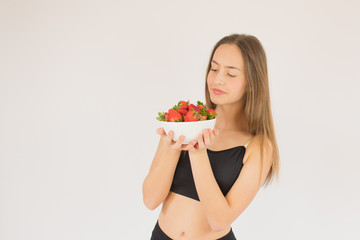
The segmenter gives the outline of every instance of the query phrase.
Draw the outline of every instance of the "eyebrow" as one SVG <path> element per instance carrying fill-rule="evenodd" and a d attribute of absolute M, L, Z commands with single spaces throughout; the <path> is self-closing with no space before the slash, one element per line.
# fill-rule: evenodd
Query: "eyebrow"
<path fill-rule="evenodd" d="M 242 71 L 238 68 L 233 66 L 225 66 L 226 68 L 235 69 L 239 70 L 240 72 Z M 211 61 L 213 62 L 218 65 L 220 64 L 218 63 L 214 60 Z"/>

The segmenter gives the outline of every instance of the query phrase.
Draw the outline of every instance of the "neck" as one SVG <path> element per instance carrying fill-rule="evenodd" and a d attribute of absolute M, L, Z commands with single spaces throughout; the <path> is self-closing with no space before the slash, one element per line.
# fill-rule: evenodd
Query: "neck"
<path fill-rule="evenodd" d="M 215 109 L 215 111 L 217 114 L 216 119 L 217 117 L 215 128 L 219 130 L 220 132 L 233 131 L 237 131 L 246 132 L 248 131 L 247 126 L 247 121 L 245 117 L 241 103 L 235 103 L 233 104 L 217 105 Z"/>

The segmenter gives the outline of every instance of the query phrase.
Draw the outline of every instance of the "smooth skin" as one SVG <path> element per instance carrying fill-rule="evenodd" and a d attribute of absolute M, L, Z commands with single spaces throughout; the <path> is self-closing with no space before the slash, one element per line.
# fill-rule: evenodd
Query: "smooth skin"
<path fill-rule="evenodd" d="M 208 75 L 207 82 L 211 100 L 217 105 L 215 110 L 218 115 L 215 128 L 209 131 L 204 129 L 202 134 L 188 144 L 182 144 L 181 136 L 174 142 L 172 130 L 167 136 L 162 128 L 156 129 L 160 137 L 159 145 L 149 171 L 143 183 L 143 196 L 144 204 L 150 209 L 156 209 L 162 202 L 162 208 L 158 219 L 160 228 L 172 239 L 205 240 L 212 240 L 220 238 L 229 232 L 234 221 L 248 206 L 254 198 L 265 180 L 272 163 L 272 148 L 269 140 L 265 140 L 263 169 L 260 174 L 261 165 L 259 147 L 259 140 L 256 135 L 247 147 L 243 161 L 244 165 L 238 178 L 226 196 L 223 195 L 214 177 L 206 149 L 218 151 L 244 145 L 251 137 L 245 126 L 246 122 L 240 110 L 244 103 L 243 97 L 245 93 L 246 81 L 244 73 L 244 64 L 241 52 L 236 46 L 229 44 L 223 44 L 215 51 L 211 71 Z M 195 200 L 169 191 L 181 150 L 188 151 L 195 184 L 200 201 Z M 227 93 L 221 95 L 216 95 L 212 92 L 214 87 L 220 89 Z"/>

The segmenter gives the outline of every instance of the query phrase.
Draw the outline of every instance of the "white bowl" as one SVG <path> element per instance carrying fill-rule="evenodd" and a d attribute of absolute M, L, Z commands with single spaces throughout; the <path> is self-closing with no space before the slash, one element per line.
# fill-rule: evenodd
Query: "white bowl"
<path fill-rule="evenodd" d="M 182 135 L 186 136 L 182 144 L 187 144 L 193 140 L 196 139 L 198 134 L 202 134 L 202 130 L 205 129 L 209 128 L 213 130 L 215 126 L 216 120 L 216 118 L 213 119 L 209 120 L 198 121 L 188 122 L 171 122 L 159 121 L 161 122 L 160 127 L 164 128 L 164 129 L 167 135 L 170 130 L 174 131 L 173 140 L 173 141 L 177 141 L 181 135 Z"/>

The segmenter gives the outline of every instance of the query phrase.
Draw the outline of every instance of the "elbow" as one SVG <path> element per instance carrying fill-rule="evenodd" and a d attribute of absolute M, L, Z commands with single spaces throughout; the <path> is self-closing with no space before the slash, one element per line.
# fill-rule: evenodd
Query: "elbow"
<path fill-rule="evenodd" d="M 154 210 L 159 206 L 161 202 L 159 200 L 155 198 L 153 194 L 150 194 L 145 191 L 144 189 L 143 192 L 143 202 L 146 207 L 150 210 Z"/>
<path fill-rule="evenodd" d="M 230 226 L 232 222 L 228 215 L 223 213 L 225 212 L 223 211 L 222 211 L 217 214 L 212 216 L 213 217 L 208 216 L 208 221 L 211 228 L 214 232 L 217 232 L 222 231 L 229 227 Z"/>
<path fill-rule="evenodd" d="M 211 229 L 215 232 L 218 232 L 223 230 L 227 228 L 229 225 L 219 220 L 217 220 L 209 222 L 210 224 Z"/>
<path fill-rule="evenodd" d="M 215 232 L 219 232 L 223 230 L 228 226 L 226 225 L 211 225 L 211 229 Z"/>
<path fill-rule="evenodd" d="M 150 210 L 155 210 L 160 204 L 156 202 L 152 201 L 148 199 L 143 198 L 143 202 L 146 207 Z"/>
<path fill-rule="evenodd" d="M 143 195 L 143 202 L 146 207 L 150 210 L 155 210 L 164 200 L 165 199 L 162 194 L 157 191 L 153 191 L 155 190 L 151 188 L 148 188 L 146 184 L 144 182 L 142 191 Z"/>

